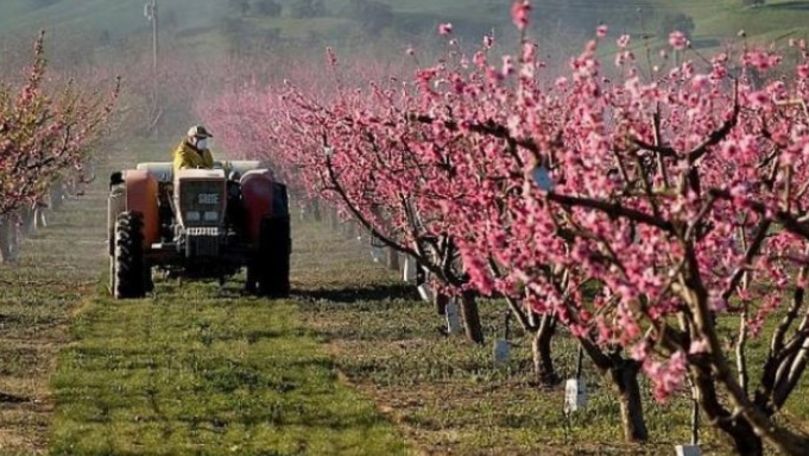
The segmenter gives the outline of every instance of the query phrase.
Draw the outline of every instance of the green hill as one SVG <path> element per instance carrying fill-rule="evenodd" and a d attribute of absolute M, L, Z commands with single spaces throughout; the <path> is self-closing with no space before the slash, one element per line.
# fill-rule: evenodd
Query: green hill
<path fill-rule="evenodd" d="M 493 28 L 498 28 L 500 35 L 513 33 L 508 20 L 508 0 L 376 0 L 368 7 L 369 0 L 274 0 L 282 9 L 278 17 L 257 10 L 256 3 L 273 0 L 244 0 L 250 8 L 241 13 L 234 6 L 237 0 L 160 0 L 163 27 L 161 35 L 167 46 L 208 51 L 235 49 L 250 45 L 277 47 L 279 43 L 331 43 L 346 45 L 371 42 L 392 44 L 432 34 L 436 23 L 452 20 L 459 34 L 475 38 Z M 767 42 L 805 36 L 809 30 L 809 0 L 768 0 L 761 6 L 744 6 L 744 0 L 534 0 L 539 33 L 569 32 L 573 35 L 591 33 L 594 24 L 604 20 L 618 31 L 651 33 L 661 39 L 661 22 L 665 17 L 683 13 L 693 21 L 692 39 L 698 47 L 713 47 L 735 37 L 740 29 L 744 29 L 752 41 Z M 3 0 L 0 4 L 0 40 L 7 41 L 32 36 L 41 28 L 49 29 L 53 41 L 75 52 L 108 47 L 123 49 L 148 45 L 149 25 L 143 14 L 144 0 Z M 312 4 L 323 3 L 322 11 L 313 15 L 296 14 L 294 8 L 308 2 Z"/>

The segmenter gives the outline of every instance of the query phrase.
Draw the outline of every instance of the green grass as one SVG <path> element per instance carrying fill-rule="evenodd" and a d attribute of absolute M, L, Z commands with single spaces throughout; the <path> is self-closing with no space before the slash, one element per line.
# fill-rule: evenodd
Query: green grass
<path fill-rule="evenodd" d="M 0 400 L 0 454 L 39 454 L 45 451 L 51 416 L 54 405 L 49 386 L 49 378 L 53 371 L 57 353 L 69 340 L 68 326 L 78 305 L 85 297 L 94 293 L 104 262 L 106 176 L 100 171 L 99 178 L 81 198 L 66 201 L 63 207 L 49 217 L 49 227 L 29 236 L 23 243 L 19 259 L 15 264 L 0 264 L 0 392 L 12 396 L 12 401 Z M 121 156 L 108 157 L 99 153 L 100 170 L 121 166 Z"/>
<path fill-rule="evenodd" d="M 159 281 L 153 298 L 123 302 L 110 299 L 99 278 L 107 263 L 100 244 L 79 268 L 86 285 L 63 296 L 65 320 L 70 320 L 70 344 L 59 354 L 58 367 L 50 383 L 56 409 L 50 428 L 50 454 L 79 455 L 137 454 L 223 454 L 268 455 L 321 454 L 407 454 L 407 447 L 392 426 L 376 410 L 373 403 L 341 382 L 331 360 L 312 333 L 302 325 L 299 312 L 291 299 L 274 301 L 242 295 L 243 282 L 233 282 L 224 290 L 211 283 L 186 283 Z M 103 188 L 101 183 L 94 199 L 86 202 L 85 221 L 75 220 L 75 227 L 64 234 L 61 245 L 90 238 L 103 239 Z M 115 152 L 115 167 L 133 166 L 125 160 L 167 159 L 168 143 L 147 141 L 132 146 L 139 153 Z M 29 246 L 31 251 L 48 250 L 48 245 L 40 241 Z M 56 287 L 42 289 L 52 299 L 60 293 Z M 20 313 L 30 315 L 31 307 L 21 308 Z M 42 414 L 44 428 L 50 415 Z M 10 364 L 24 366 L 24 361 Z"/>
<path fill-rule="evenodd" d="M 278 454 L 404 454 L 405 445 L 370 402 L 339 382 L 330 360 L 301 322 L 294 303 L 244 297 L 235 286 L 221 290 L 212 284 L 159 283 L 154 299 L 118 303 L 104 297 L 95 299 L 72 327 L 75 344 L 60 357 L 60 366 L 53 381 L 58 408 L 53 427 L 52 453 L 68 455 L 136 454 Z"/>
<path fill-rule="evenodd" d="M 443 324 L 430 305 L 419 301 L 413 289 L 401 283 L 396 275 L 371 262 L 366 248 L 328 230 L 324 225 L 308 224 L 297 227 L 297 236 L 306 239 L 306 252 L 328 252 L 328 256 L 302 255 L 299 280 L 304 288 L 300 305 L 308 323 L 331 348 L 340 370 L 362 391 L 374 398 L 420 450 L 442 454 L 672 454 L 674 445 L 689 442 L 691 404 L 686 391 L 666 403 L 657 403 L 651 396 L 651 385 L 642 378 L 645 414 L 651 440 L 645 445 L 624 444 L 619 417 L 619 405 L 611 388 L 585 359 L 584 376 L 591 394 L 587 410 L 568 419 L 562 414 L 563 386 L 543 390 L 533 381 L 529 338 L 519 330 L 512 331 L 512 358 L 506 367 L 494 367 L 492 359 L 492 340 L 503 333 L 505 304 L 495 301 L 483 301 L 480 308 L 488 341 L 483 347 L 470 344 L 461 338 L 447 337 L 440 330 Z M 573 376 L 577 346 L 563 331 L 554 340 L 554 360 L 563 378 Z M 805 378 L 779 419 L 800 427 L 809 417 L 809 405 L 803 399 L 809 383 Z M 703 454 L 727 454 L 731 451 L 720 434 L 704 423 L 701 436 Z M 749 341 L 751 379 L 755 380 L 767 348 L 767 337 Z M 722 320 L 723 332 L 729 337 L 738 320 L 733 318 Z M 764 333 L 769 333 L 776 322 L 774 318 Z"/>

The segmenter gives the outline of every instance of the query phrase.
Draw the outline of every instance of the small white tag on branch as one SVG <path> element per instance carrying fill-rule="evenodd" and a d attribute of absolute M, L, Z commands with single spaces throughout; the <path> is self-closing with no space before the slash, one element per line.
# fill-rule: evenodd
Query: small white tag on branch
<path fill-rule="evenodd" d="M 566 380 L 565 393 L 565 402 L 564 411 L 568 414 L 584 409 L 586 406 L 588 398 L 585 383 L 581 379 L 575 378 Z"/>
<path fill-rule="evenodd" d="M 535 168 L 532 173 L 532 177 L 536 185 L 542 190 L 548 192 L 552 191 L 554 187 L 554 184 L 549 170 L 545 166 L 541 165 Z"/>

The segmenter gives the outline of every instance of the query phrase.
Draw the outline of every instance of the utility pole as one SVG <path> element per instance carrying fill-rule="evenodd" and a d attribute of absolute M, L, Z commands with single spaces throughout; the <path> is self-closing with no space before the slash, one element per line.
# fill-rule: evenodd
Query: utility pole
<path fill-rule="evenodd" d="M 162 114 L 159 104 L 158 90 L 159 86 L 159 22 L 158 5 L 157 0 L 152 0 L 145 5 L 144 12 L 145 17 L 151 22 L 152 26 L 153 81 L 152 94 L 152 106 L 149 127 L 154 129 L 155 136 L 159 136 L 159 119 Z"/>

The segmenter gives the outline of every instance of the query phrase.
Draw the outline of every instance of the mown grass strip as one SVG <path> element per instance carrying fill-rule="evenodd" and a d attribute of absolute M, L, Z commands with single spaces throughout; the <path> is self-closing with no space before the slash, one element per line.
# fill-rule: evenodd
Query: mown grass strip
<path fill-rule="evenodd" d="M 407 449 L 390 424 L 379 415 L 372 404 L 338 381 L 330 359 L 323 353 L 315 338 L 300 325 L 298 311 L 292 301 L 271 301 L 243 296 L 236 286 L 222 290 L 211 284 L 158 283 L 156 298 L 123 302 L 111 301 L 101 290 L 73 325 L 74 344 L 62 353 L 53 384 L 57 400 L 57 415 L 53 426 L 52 453 L 70 455 L 144 454 L 277 455 L 310 454 L 405 454 Z"/>

